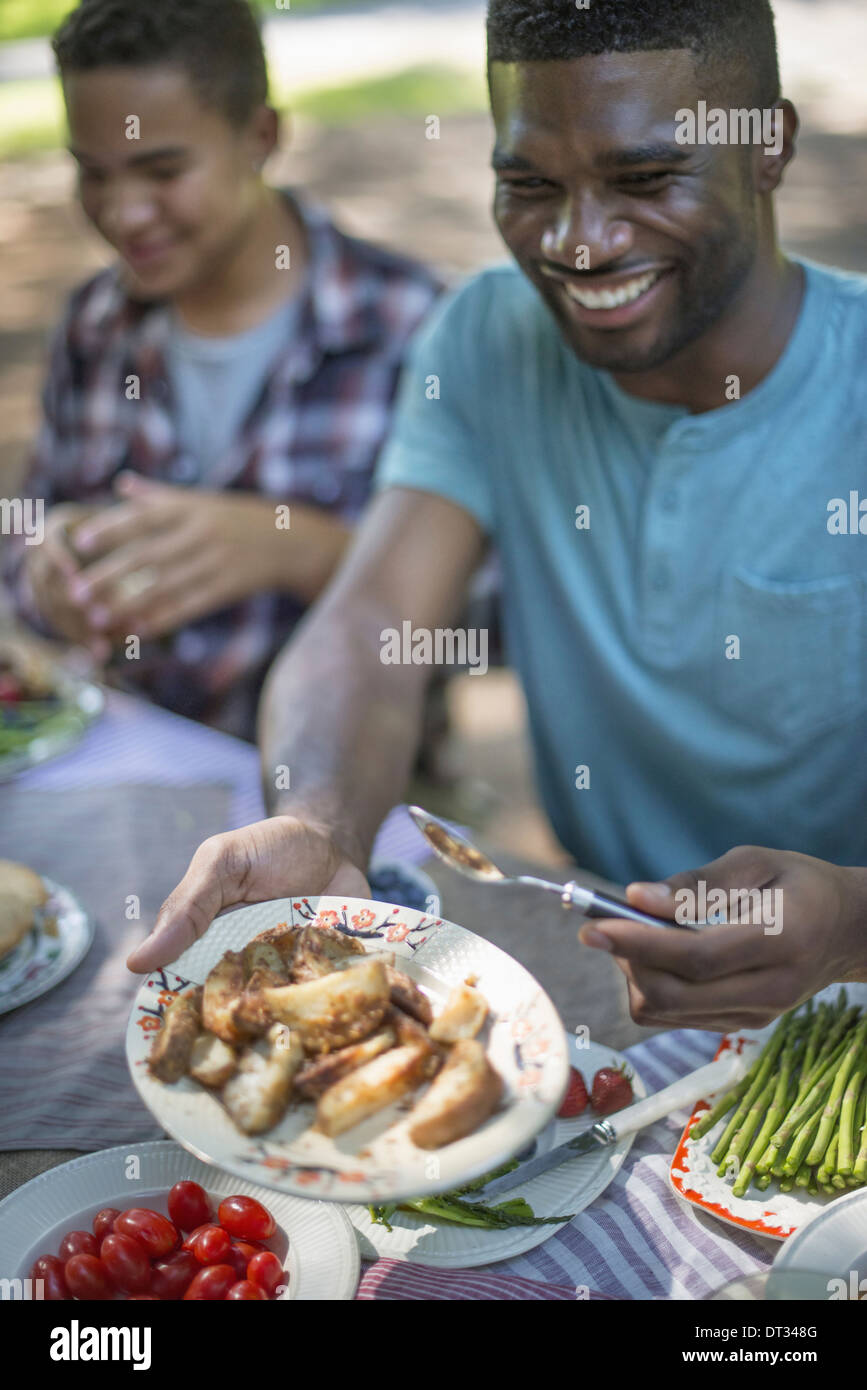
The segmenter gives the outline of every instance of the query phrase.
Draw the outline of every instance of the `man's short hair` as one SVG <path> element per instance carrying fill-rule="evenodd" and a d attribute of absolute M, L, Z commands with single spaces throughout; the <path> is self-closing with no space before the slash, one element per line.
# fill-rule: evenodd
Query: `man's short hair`
<path fill-rule="evenodd" d="M 688 49 L 693 53 L 697 66 L 713 81 L 718 75 L 737 80 L 751 77 L 749 103 L 770 107 L 780 98 L 780 75 L 774 18 L 770 0 L 590 0 L 588 9 L 578 8 L 574 0 L 488 0 L 488 62 L 522 62 L 568 60 L 611 53 Z"/>
<path fill-rule="evenodd" d="M 171 65 L 185 70 L 204 103 L 221 111 L 232 125 L 242 127 L 258 106 L 268 101 L 268 83 L 266 63 L 257 15 L 247 0 L 82 0 L 77 9 L 68 15 L 53 38 L 53 46 L 60 75 L 110 66 L 144 66 Z"/>

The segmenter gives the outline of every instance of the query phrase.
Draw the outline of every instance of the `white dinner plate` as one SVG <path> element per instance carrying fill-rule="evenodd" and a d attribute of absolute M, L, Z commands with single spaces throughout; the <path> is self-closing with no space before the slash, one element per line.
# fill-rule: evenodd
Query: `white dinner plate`
<path fill-rule="evenodd" d="M 457 925 L 407 908 L 360 899 L 310 896 L 247 906 L 217 919 L 207 932 L 167 970 L 155 972 L 143 983 L 132 1008 L 127 1033 L 127 1056 L 133 1079 L 146 1106 L 169 1134 L 205 1161 L 278 1190 L 344 1203 L 381 1202 L 452 1189 L 497 1167 L 527 1145 L 543 1129 L 561 1103 L 568 1079 L 568 1047 L 562 1024 L 551 1001 L 531 974 L 499 948 Z M 315 922 L 340 928 L 372 952 L 393 951 L 398 962 L 440 1010 L 453 986 L 473 975 L 492 1010 L 481 1038 L 505 1084 L 502 1107 L 473 1134 L 434 1152 L 418 1150 L 409 1139 L 406 1106 L 393 1106 L 334 1139 L 312 1131 L 313 1105 L 306 1103 L 290 1108 L 280 1124 L 263 1136 L 247 1137 L 234 1124 L 217 1098 L 187 1076 L 171 1086 L 151 1077 L 147 1067 L 148 1051 L 165 1009 L 174 995 L 200 985 L 227 949 L 239 949 L 260 932 L 282 923 Z"/>
<path fill-rule="evenodd" d="M 841 1195 L 815 1215 L 783 1244 L 774 1262 L 774 1274 L 804 1270 L 827 1275 L 829 1280 L 843 1280 L 843 1286 L 828 1290 L 838 1299 L 857 1299 L 862 1291 L 867 1297 L 867 1190 L 859 1189 Z"/>
<path fill-rule="evenodd" d="M 103 1207 L 146 1207 L 168 1214 L 167 1193 L 177 1181 L 190 1179 L 200 1184 L 217 1203 L 225 1197 L 238 1194 L 256 1198 L 269 1208 L 279 1229 L 266 1244 L 283 1259 L 289 1282 L 278 1300 L 352 1300 L 358 1283 L 360 1263 L 355 1235 L 341 1207 L 279 1194 L 201 1163 L 176 1143 L 166 1140 L 118 1147 L 88 1154 L 47 1171 L 20 1187 L 0 1203 L 0 1229 L 3 1233 L 0 1277 L 27 1279 L 35 1259 L 41 1254 L 56 1254 L 61 1238 L 70 1231 L 90 1229 L 94 1217 Z"/>
<path fill-rule="evenodd" d="M 570 1223 L 491 1230 L 428 1221 L 421 1215 L 397 1210 L 390 1219 L 391 1231 L 372 1220 L 367 1206 L 349 1206 L 346 1211 L 359 1236 L 362 1259 L 393 1258 L 437 1267 L 468 1268 L 516 1257 L 545 1242 Z M 599 1148 L 492 1199 L 494 1204 L 516 1197 L 525 1198 L 536 1216 L 578 1215 L 603 1193 L 623 1165 L 636 1135 L 631 1134 L 609 1149 Z M 636 1101 L 646 1096 L 646 1085 L 623 1055 L 606 1046 L 590 1042 L 581 1047 L 573 1036 L 569 1039 L 571 1062 L 581 1073 L 589 1090 L 594 1075 L 600 1068 L 628 1064 Z M 570 1120 L 555 1118 L 540 1137 L 540 1152 L 546 1152 L 591 1127 L 598 1117 L 589 1108 L 580 1116 Z M 483 1192 L 470 1200 L 484 1200 Z"/>
<path fill-rule="evenodd" d="M 72 892 L 43 876 L 43 882 L 49 894 L 48 901 L 39 913 L 39 921 L 16 948 L 0 961 L 0 1014 L 8 1012 L 42 995 L 66 978 L 79 964 L 91 946 L 94 935 L 94 924 Z"/>

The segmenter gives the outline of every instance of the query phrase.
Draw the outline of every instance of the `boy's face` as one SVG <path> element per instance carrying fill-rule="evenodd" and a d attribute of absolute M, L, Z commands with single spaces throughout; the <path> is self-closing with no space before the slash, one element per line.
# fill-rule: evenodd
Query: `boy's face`
<path fill-rule="evenodd" d="M 269 151 L 262 121 L 254 120 L 244 132 L 234 128 L 220 111 L 204 104 L 184 71 L 171 66 L 102 68 L 66 74 L 64 85 L 70 132 L 70 148 L 79 165 L 79 197 L 88 219 L 122 259 L 130 292 L 141 299 L 168 298 L 200 286 L 219 273 L 241 241 L 253 214 L 260 185 L 257 169 Z"/>
<path fill-rule="evenodd" d="M 618 372 L 637 372 L 661 365 L 712 327 L 731 304 L 749 274 L 760 246 L 759 203 L 753 178 L 755 152 L 740 147 L 685 146 L 675 143 L 676 112 L 706 98 L 689 52 L 679 51 L 605 55 L 569 61 L 491 65 L 491 95 L 497 135 L 494 164 L 498 172 L 495 215 L 501 234 L 524 272 L 543 296 L 573 351 L 588 364 Z M 578 247 L 589 250 L 589 269 L 578 266 Z"/>

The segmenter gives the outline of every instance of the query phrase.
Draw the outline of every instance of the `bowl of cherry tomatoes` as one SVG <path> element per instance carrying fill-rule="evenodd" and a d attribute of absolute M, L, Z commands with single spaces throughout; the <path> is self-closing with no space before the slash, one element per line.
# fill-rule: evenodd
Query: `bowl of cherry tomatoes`
<path fill-rule="evenodd" d="M 38 1255 L 27 1274 L 34 1289 L 43 1281 L 43 1297 L 49 1301 L 181 1301 L 268 1301 L 287 1291 L 289 1279 L 281 1257 L 266 1242 L 273 1241 L 278 1228 L 271 1212 L 257 1199 L 237 1193 L 223 1198 L 216 1207 L 203 1187 L 191 1180 L 179 1180 L 165 1196 L 165 1213 L 156 1206 L 102 1207 L 93 1217 L 89 1226 L 69 1231 L 62 1236 L 56 1252 Z"/>
<path fill-rule="evenodd" d="M 298 1298 L 344 1299 L 353 1297 L 360 1267 L 355 1236 L 342 1209 L 265 1190 L 204 1165 L 169 1140 L 140 1145 L 137 1153 L 124 1148 L 87 1155 L 47 1172 L 15 1191 L 0 1206 L 0 1221 L 14 1268 L 0 1268 L 0 1275 L 21 1280 L 22 1297 L 52 1301 L 275 1301 Z M 139 1176 L 130 1182 L 123 1167 L 137 1163 Z M 176 1179 L 168 1186 L 153 1179 Z"/>

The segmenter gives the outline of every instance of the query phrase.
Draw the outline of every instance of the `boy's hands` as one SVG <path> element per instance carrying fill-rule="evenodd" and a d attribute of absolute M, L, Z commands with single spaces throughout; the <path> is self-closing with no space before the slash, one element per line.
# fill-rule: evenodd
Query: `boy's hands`
<path fill-rule="evenodd" d="M 720 1030 L 762 1026 L 830 983 L 867 978 L 867 869 L 842 868 L 801 854 L 751 847 L 738 847 L 702 869 L 674 876 L 662 884 L 632 884 L 628 890 L 629 902 L 645 911 L 673 919 L 679 905 L 699 900 L 718 888 L 727 895 L 765 889 L 774 921 L 750 919 L 741 924 L 714 925 L 696 933 L 685 930 L 662 930 L 620 920 L 586 923 L 578 934 L 584 944 L 611 951 L 628 982 L 632 1017 L 640 1024 Z M 675 898 L 686 889 L 693 898 Z"/>
<path fill-rule="evenodd" d="M 94 507 L 77 504 L 61 504 L 50 509 L 47 516 L 43 544 L 25 550 L 26 575 L 37 611 L 57 635 L 75 644 L 87 646 L 98 660 L 105 660 L 110 649 L 107 640 L 90 626 L 85 609 L 71 596 L 70 588 L 80 571 L 80 565 L 73 548 L 72 538 L 78 525 L 94 515 Z"/>
<path fill-rule="evenodd" d="M 156 638 L 278 583 L 281 555 L 285 555 L 286 537 L 276 526 L 275 504 L 268 499 L 237 493 L 217 493 L 156 483 L 128 473 L 117 480 L 118 505 L 106 508 L 77 530 L 74 544 L 84 567 L 69 583 L 69 593 L 91 631 L 121 639 L 132 632 L 143 639 Z"/>
<path fill-rule="evenodd" d="M 303 893 L 309 896 L 324 894 L 370 897 L 370 890 L 363 873 L 333 840 L 326 828 L 284 814 L 206 840 L 195 853 L 185 877 L 162 906 L 152 933 L 128 958 L 128 967 L 136 973 L 147 973 L 174 960 L 207 930 L 215 916 L 229 907 Z"/>

